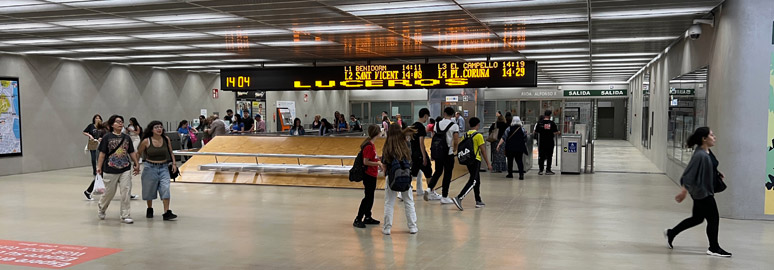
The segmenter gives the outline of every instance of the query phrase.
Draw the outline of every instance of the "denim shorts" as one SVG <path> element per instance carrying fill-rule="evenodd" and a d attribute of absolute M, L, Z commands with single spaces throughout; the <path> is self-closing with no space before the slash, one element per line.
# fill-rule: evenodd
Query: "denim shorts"
<path fill-rule="evenodd" d="M 169 163 L 155 164 L 157 163 L 144 162 L 144 168 L 141 175 L 142 191 L 142 200 L 152 200 L 156 199 L 158 194 L 162 200 L 170 198 L 170 177 L 168 169 Z"/>

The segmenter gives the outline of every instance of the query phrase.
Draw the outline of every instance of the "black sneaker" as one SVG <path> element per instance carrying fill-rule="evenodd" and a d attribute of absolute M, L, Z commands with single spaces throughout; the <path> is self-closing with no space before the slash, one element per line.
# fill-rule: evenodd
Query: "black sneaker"
<path fill-rule="evenodd" d="M 364 222 L 360 220 L 356 219 L 353 223 L 353 226 L 359 228 L 366 228 L 366 226 Z"/>
<path fill-rule="evenodd" d="M 146 213 L 146 218 L 153 218 L 153 208 L 147 208 Z"/>
<path fill-rule="evenodd" d="M 670 233 L 671 229 L 665 229 L 664 232 L 664 236 L 667 241 L 667 246 L 669 249 L 673 249 L 673 245 L 672 243 L 674 239 L 674 236 L 671 236 Z"/>
<path fill-rule="evenodd" d="M 138 197 L 138 195 L 130 195 L 130 199 L 132 200 L 136 200 Z"/>
<path fill-rule="evenodd" d="M 366 217 L 363 221 L 364 224 L 369 225 L 375 225 L 380 224 L 380 221 L 376 220 L 371 217 Z"/>
<path fill-rule="evenodd" d="M 520 180 L 524 180 L 524 178 L 523 174 L 521 174 L 518 179 Z"/>
<path fill-rule="evenodd" d="M 463 208 L 461 204 L 461 199 L 458 197 L 453 197 L 452 200 L 456 207 L 461 211 L 463 211 Z"/>
<path fill-rule="evenodd" d="M 549 175 L 555 175 L 555 173 L 551 171 L 548 171 L 544 174 Z"/>
<path fill-rule="evenodd" d="M 177 218 L 177 215 L 173 214 L 171 210 L 168 210 L 162 215 L 163 219 L 164 220 L 173 220 Z"/>
<path fill-rule="evenodd" d="M 539 175 L 543 175 L 543 171 L 539 171 L 538 174 Z"/>
<path fill-rule="evenodd" d="M 509 174 L 504 177 L 508 178 L 513 178 L 513 175 L 511 174 Z"/>
<path fill-rule="evenodd" d="M 707 255 L 722 257 L 730 257 L 733 255 L 719 247 L 716 248 L 709 248 L 706 253 L 707 253 Z"/>
<path fill-rule="evenodd" d="M 88 200 L 90 201 L 93 200 L 92 196 L 90 195 L 92 194 L 87 191 L 84 191 L 83 193 L 87 199 Z"/>

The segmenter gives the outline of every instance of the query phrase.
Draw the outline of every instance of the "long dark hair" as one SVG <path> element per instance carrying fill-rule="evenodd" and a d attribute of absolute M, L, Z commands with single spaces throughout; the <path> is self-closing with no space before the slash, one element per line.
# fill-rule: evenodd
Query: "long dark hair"
<path fill-rule="evenodd" d="M 368 137 L 361 143 L 361 148 L 365 147 L 369 142 L 369 141 L 375 137 L 379 136 L 381 132 L 381 128 L 377 125 L 373 124 L 367 127 L 367 133 Z"/>
<path fill-rule="evenodd" d="M 150 122 L 145 130 L 142 135 L 142 140 L 152 137 L 154 128 L 157 125 L 161 125 L 163 129 L 164 126 L 163 123 L 157 120 L 155 120 Z M 161 136 L 167 139 L 166 132 L 166 130 L 163 130 Z"/>
<path fill-rule="evenodd" d="M 131 117 L 130 120 L 130 126 L 134 127 L 135 131 L 141 134 L 143 133 L 143 129 L 142 128 L 135 117 Z"/>
<path fill-rule="evenodd" d="M 322 125 L 324 125 L 328 130 L 333 129 L 333 127 L 331 123 L 325 118 L 324 117 L 321 121 Z"/>
<path fill-rule="evenodd" d="M 113 132 L 113 124 L 115 123 L 116 119 L 120 118 L 122 121 L 123 123 L 124 119 L 122 116 L 118 115 L 112 115 L 109 119 L 107 123 L 108 129 L 111 132 Z"/>
<path fill-rule="evenodd" d="M 295 118 L 293 124 L 293 128 L 300 127 L 302 127 L 300 118 Z"/>
<path fill-rule="evenodd" d="M 92 119 L 92 125 L 93 123 L 96 127 L 96 123 L 95 122 L 97 117 L 98 117 L 102 120 L 103 119 L 100 114 L 95 114 Z M 104 122 L 103 120 L 102 122 Z"/>
<path fill-rule="evenodd" d="M 188 124 L 188 121 L 186 120 L 181 120 L 183 121 L 179 122 L 179 124 L 177 128 L 179 129 L 182 128 L 183 125 Z"/>
<path fill-rule="evenodd" d="M 392 162 L 394 159 L 411 161 L 411 151 L 407 143 L 406 137 L 414 134 L 414 130 L 411 128 L 402 129 L 397 123 L 394 123 L 389 126 L 385 143 L 382 150 L 383 159 L 388 163 Z"/>
<path fill-rule="evenodd" d="M 709 136 L 710 132 L 710 128 L 708 127 L 700 127 L 695 130 L 695 131 L 687 140 L 687 145 L 688 147 L 692 147 L 696 145 L 701 146 L 703 143 L 703 139 Z"/>

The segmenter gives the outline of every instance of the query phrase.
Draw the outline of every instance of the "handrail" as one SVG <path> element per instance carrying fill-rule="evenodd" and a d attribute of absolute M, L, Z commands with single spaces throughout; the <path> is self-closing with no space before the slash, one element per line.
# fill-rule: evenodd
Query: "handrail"
<path fill-rule="evenodd" d="M 280 154 L 258 153 L 236 153 L 214 152 L 199 152 L 177 151 L 173 151 L 173 155 L 188 156 L 195 156 L 199 155 L 206 156 L 224 156 L 247 157 L 260 157 L 283 158 L 306 158 L 329 159 L 353 159 L 357 156 L 333 155 L 314 155 L 292 154 Z"/>

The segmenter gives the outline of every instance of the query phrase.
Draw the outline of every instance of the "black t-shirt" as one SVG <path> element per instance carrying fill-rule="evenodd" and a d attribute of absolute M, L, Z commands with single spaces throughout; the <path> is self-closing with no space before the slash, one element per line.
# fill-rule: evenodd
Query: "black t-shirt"
<path fill-rule="evenodd" d="M 549 143 L 553 143 L 554 139 L 554 133 L 559 131 L 555 122 L 550 120 L 542 120 L 537 124 L 536 131 L 540 136 L 539 140 L 544 141 Z"/>
<path fill-rule="evenodd" d="M 111 174 L 120 174 L 131 169 L 131 161 L 130 154 L 135 152 L 131 138 L 127 134 L 116 135 L 111 132 L 104 136 L 98 148 L 98 151 L 106 155 L 115 149 L 118 149 L 112 154 L 105 157 L 102 166 L 103 172 Z M 123 137 L 124 143 L 119 145 Z"/>
<path fill-rule="evenodd" d="M 418 131 L 414 134 L 412 138 L 411 143 L 412 156 L 417 157 L 421 157 L 421 147 L 419 139 L 421 137 L 427 137 L 427 132 L 425 126 L 420 122 L 416 122 L 411 126 Z"/>
<path fill-rule="evenodd" d="M 82 131 L 88 133 L 95 139 L 98 139 L 102 137 L 106 134 L 106 131 L 103 129 L 97 129 L 94 124 L 90 124 Z"/>
<path fill-rule="evenodd" d="M 251 130 L 255 121 L 251 118 L 247 118 L 243 120 L 244 126 L 244 130 L 247 131 Z"/>

